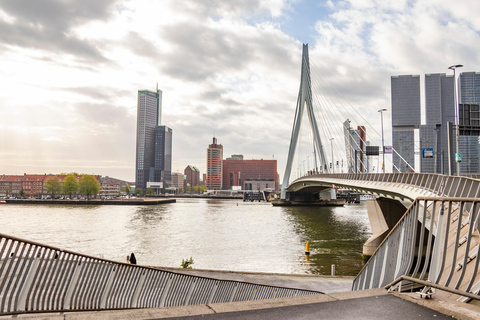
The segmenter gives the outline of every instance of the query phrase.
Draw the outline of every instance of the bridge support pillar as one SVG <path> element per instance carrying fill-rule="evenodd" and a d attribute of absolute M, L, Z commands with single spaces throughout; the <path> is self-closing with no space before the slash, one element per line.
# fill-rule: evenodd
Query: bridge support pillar
<path fill-rule="evenodd" d="M 366 242 L 363 247 L 363 258 L 367 260 L 371 257 L 377 248 L 388 234 L 388 233 L 396 224 L 405 213 L 407 209 L 400 201 L 381 197 L 382 198 L 371 199 L 366 201 L 368 215 L 372 231 L 372 235 Z"/>

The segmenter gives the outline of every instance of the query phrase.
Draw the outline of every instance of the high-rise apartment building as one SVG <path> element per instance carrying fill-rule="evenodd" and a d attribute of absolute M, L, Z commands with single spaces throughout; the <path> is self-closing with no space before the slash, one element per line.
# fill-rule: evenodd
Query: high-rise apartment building
<path fill-rule="evenodd" d="M 161 125 L 162 97 L 162 91 L 157 89 L 156 91 L 142 90 L 138 90 L 137 111 L 136 153 L 136 176 L 135 187 L 141 189 L 143 194 L 146 192 L 147 182 L 159 182 L 163 183 L 163 188 L 167 188 L 171 183 L 172 131 L 170 128 Z"/>
<path fill-rule="evenodd" d="M 393 172 L 410 172 L 415 166 L 415 129 L 418 129 L 421 123 L 420 102 L 420 75 L 402 75 L 400 76 L 391 76 L 391 83 L 392 115 L 392 145 L 394 150 L 393 157 Z"/>
<path fill-rule="evenodd" d="M 223 161 L 223 146 L 217 143 L 217 139 L 213 136 L 213 143 L 208 146 L 207 153 L 207 164 L 206 185 L 207 189 L 212 190 L 221 190 L 222 188 Z"/>

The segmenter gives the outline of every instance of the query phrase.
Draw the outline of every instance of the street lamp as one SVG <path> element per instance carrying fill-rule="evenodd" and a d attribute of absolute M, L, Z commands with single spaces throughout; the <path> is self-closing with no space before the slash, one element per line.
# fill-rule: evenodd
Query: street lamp
<path fill-rule="evenodd" d="M 382 139 L 382 153 L 383 157 L 382 164 L 382 170 L 384 174 L 385 172 L 385 154 L 384 139 L 383 122 L 383 112 L 388 110 L 386 109 L 381 109 L 377 111 L 381 114 L 381 121 Z"/>
<path fill-rule="evenodd" d="M 459 64 L 460 65 L 453 65 L 449 67 L 448 68 L 448 69 L 453 70 L 454 82 L 454 94 L 455 112 L 456 134 L 456 153 L 455 157 L 456 163 L 457 175 L 460 175 L 460 169 L 461 155 L 459 151 L 459 115 L 457 93 L 456 71 L 457 68 L 460 68 L 464 66 Z"/>
<path fill-rule="evenodd" d="M 332 172 L 335 173 L 334 165 L 333 150 L 333 142 L 334 138 L 332 138 L 334 137 L 330 138 L 331 144 L 332 160 Z"/>

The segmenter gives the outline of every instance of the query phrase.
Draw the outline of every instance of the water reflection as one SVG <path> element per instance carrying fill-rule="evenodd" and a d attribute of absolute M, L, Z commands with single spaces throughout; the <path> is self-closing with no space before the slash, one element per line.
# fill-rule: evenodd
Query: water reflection
<path fill-rule="evenodd" d="M 246 203 L 234 200 L 192 199 L 178 199 L 177 203 L 155 206 L 40 206 L 6 205 L 0 207 L 0 232 L 92 255 L 123 262 L 127 254 L 134 252 L 139 264 L 172 267 L 179 267 L 183 259 L 194 258 L 194 268 L 205 269 L 290 273 L 330 274 L 331 264 L 335 264 L 337 275 L 352 275 L 357 273 L 362 265 L 361 255 L 363 244 L 370 234 L 365 205 L 352 205 L 341 208 L 302 208 L 274 207 L 267 203 Z M 306 241 L 310 241 L 310 258 L 304 255 Z"/>
<path fill-rule="evenodd" d="M 363 244 L 371 234 L 364 205 L 349 205 L 345 207 L 320 207 L 316 208 L 308 207 L 288 207 L 284 208 L 285 212 L 291 216 L 296 231 L 304 242 L 310 241 L 310 255 L 306 257 L 306 261 L 309 267 L 308 272 L 316 274 L 330 274 L 331 270 L 331 265 L 335 263 L 337 275 L 350 275 L 356 273 L 363 265 L 361 258 Z"/>

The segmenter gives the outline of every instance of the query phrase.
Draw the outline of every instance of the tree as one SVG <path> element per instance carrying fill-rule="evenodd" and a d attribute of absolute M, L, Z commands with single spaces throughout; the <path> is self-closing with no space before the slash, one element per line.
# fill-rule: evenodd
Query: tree
<path fill-rule="evenodd" d="M 23 198 L 25 194 L 23 187 L 21 187 L 20 191 L 19 189 L 19 194 L 21 198 Z"/>
<path fill-rule="evenodd" d="M 141 195 L 141 189 L 140 188 L 136 188 L 135 193 L 137 196 Z"/>
<path fill-rule="evenodd" d="M 98 194 L 100 190 L 100 184 L 97 180 L 93 175 L 82 175 L 80 179 L 79 185 L 79 189 L 81 193 L 87 197 L 88 199 L 92 196 Z"/>
<path fill-rule="evenodd" d="M 45 181 L 45 185 L 47 192 L 51 193 L 52 197 L 53 198 L 54 198 L 56 193 L 60 193 L 62 189 L 62 185 L 60 180 L 58 176 L 51 176 Z"/>
<path fill-rule="evenodd" d="M 9 192 L 8 187 L 5 191 L 5 197 L 8 197 Z"/>
<path fill-rule="evenodd" d="M 148 195 L 152 195 L 153 193 L 153 189 L 150 187 L 148 187 L 146 191 L 147 196 Z"/>
<path fill-rule="evenodd" d="M 202 185 L 195 185 L 197 186 L 193 187 L 194 192 L 199 193 L 199 194 L 202 193 L 207 190 L 206 186 Z"/>
<path fill-rule="evenodd" d="M 64 180 L 63 189 L 63 193 L 67 195 L 71 198 L 73 194 L 74 193 L 78 191 L 79 185 L 78 181 L 75 175 L 71 174 L 69 174 Z"/>
<path fill-rule="evenodd" d="M 128 184 L 126 184 L 124 190 L 126 192 L 127 196 L 130 196 L 131 190 L 131 186 Z"/>

